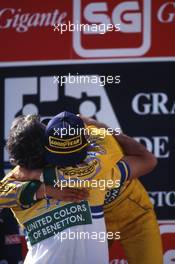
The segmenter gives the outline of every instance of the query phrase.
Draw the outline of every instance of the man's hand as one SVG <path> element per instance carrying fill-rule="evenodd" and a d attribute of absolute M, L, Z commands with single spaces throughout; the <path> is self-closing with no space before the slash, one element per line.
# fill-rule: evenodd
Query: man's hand
<path fill-rule="evenodd" d="M 43 199 L 44 197 L 44 191 L 46 191 L 46 195 L 50 196 L 51 197 L 56 200 L 66 201 L 71 202 L 79 202 L 83 200 L 87 200 L 89 194 L 88 190 L 84 188 L 82 189 L 75 189 L 66 187 L 62 189 L 61 189 L 57 187 L 47 186 L 46 185 L 44 189 L 44 184 L 42 184 L 38 190 L 36 194 L 36 198 L 39 199 Z"/>
<path fill-rule="evenodd" d="M 42 170 L 29 170 L 19 166 L 18 165 L 14 171 L 13 172 L 13 176 L 19 181 L 23 181 L 21 182 L 25 181 L 38 180 L 40 180 L 40 176 L 42 172 Z"/>

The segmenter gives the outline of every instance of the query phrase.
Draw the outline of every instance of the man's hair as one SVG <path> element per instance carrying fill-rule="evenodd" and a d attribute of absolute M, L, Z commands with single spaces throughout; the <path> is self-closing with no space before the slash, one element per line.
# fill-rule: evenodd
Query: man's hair
<path fill-rule="evenodd" d="M 6 147 L 9 154 L 10 162 L 14 165 L 19 165 L 28 169 L 37 169 L 45 167 L 45 160 L 44 156 L 45 152 L 44 145 L 44 137 L 45 127 L 40 121 L 39 116 L 35 115 L 30 115 L 24 116 L 24 115 L 18 117 L 14 120 L 10 129 L 10 133 L 7 142 Z"/>

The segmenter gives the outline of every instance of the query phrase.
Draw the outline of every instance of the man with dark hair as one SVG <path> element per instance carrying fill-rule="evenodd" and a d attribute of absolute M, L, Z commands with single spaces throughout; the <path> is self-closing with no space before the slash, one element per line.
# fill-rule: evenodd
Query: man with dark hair
<path fill-rule="evenodd" d="M 8 194 L 10 198 L 11 196 L 10 192 L 14 190 L 14 192 L 17 190 L 22 194 L 25 188 L 30 180 L 34 180 L 41 174 L 42 170 L 46 165 L 45 158 L 44 138 L 45 130 L 45 125 L 40 122 L 39 116 L 35 115 L 30 115 L 24 116 L 24 115 L 16 118 L 13 122 L 10 129 L 9 138 L 8 136 L 6 147 L 9 154 L 10 161 L 13 166 L 17 166 L 0 182 L 1 191 L 7 190 L 4 192 Z M 48 193 L 52 193 L 55 199 L 64 199 L 64 201 L 80 201 L 82 198 L 87 197 L 87 191 L 84 189 L 79 191 L 71 189 L 66 188 L 61 191 L 55 188 L 54 191 L 50 190 L 48 185 L 47 189 Z M 20 199 L 20 195 L 18 193 L 16 202 L 13 197 L 9 201 L 12 206 L 17 203 L 22 206 Z M 40 182 L 36 181 L 28 185 L 34 186 L 34 192 L 36 183 L 36 189 L 40 186 Z M 13 176 L 14 182 L 11 180 L 5 187 L 6 181 L 9 178 Z M 3 207 L 3 199 L 1 195 L 1 207 Z M 30 203 L 30 198 L 26 203 Z M 47 168 L 44 172 L 47 174 Z M 5 203 L 4 207 L 6 207 Z"/>
<path fill-rule="evenodd" d="M 105 140 L 100 141 L 98 135 L 93 143 L 94 153 L 101 151 L 102 152 L 116 144 L 114 148 L 117 154 L 116 157 L 113 152 L 109 153 L 111 158 L 115 157 L 115 161 L 122 159 L 117 165 L 117 167 L 121 173 L 122 170 L 120 180 L 121 186 L 109 192 L 106 198 L 105 214 L 108 231 L 121 231 L 121 241 L 126 253 L 128 261 L 133 264 L 139 263 L 152 264 L 152 257 L 154 256 L 155 263 L 162 264 L 162 257 L 160 237 L 156 220 L 153 210 L 148 197 L 138 180 L 133 179 L 147 173 L 152 170 L 156 163 L 154 156 L 150 153 L 140 144 L 128 137 L 122 135 L 116 136 L 117 142 L 118 140 L 125 152 L 124 156 L 116 141 L 109 142 L 104 144 Z M 48 135 L 47 139 L 49 139 L 46 144 L 47 152 L 49 155 L 49 162 L 57 163 L 58 161 L 59 154 L 63 154 L 63 161 L 68 159 L 68 154 L 65 150 L 65 146 L 70 145 L 66 138 L 66 142 L 62 141 L 58 132 L 58 126 L 55 130 L 54 141 L 52 133 Z M 24 194 L 26 195 L 30 191 L 32 194 L 29 199 L 31 203 L 30 206 L 38 200 L 45 197 L 48 192 L 47 187 L 54 192 L 55 188 L 51 187 L 51 180 L 46 183 L 46 189 L 44 190 L 42 185 L 35 188 L 35 199 L 32 200 L 34 193 L 31 187 L 26 191 L 26 188 Z M 81 117 L 88 126 L 107 127 L 103 124 L 100 124 L 96 121 Z M 21 175 L 21 178 L 25 177 L 29 177 L 30 173 L 22 169 L 18 171 L 18 175 Z M 49 171 L 50 175 L 50 179 L 55 177 L 54 171 Z M 38 175 L 35 174 L 34 178 L 39 180 L 41 178 L 39 172 Z M 65 170 L 61 170 L 60 173 L 62 177 L 64 176 Z M 133 180 L 128 179 L 129 171 L 131 171 L 130 176 Z M 45 178 L 45 183 L 48 178 L 48 172 Z M 153 242 L 150 247 L 150 239 Z M 62 119 L 66 124 L 67 120 Z M 143 211 L 139 210 L 143 207 Z M 107 167 L 110 171 L 110 166 Z M 115 169 L 116 169 L 116 165 L 114 164 Z M 90 145 L 92 146 L 92 141 Z M 126 233 L 131 235 L 126 235 Z"/>
<path fill-rule="evenodd" d="M 45 140 L 46 156 L 46 161 L 58 167 L 47 167 L 40 176 L 40 181 L 26 183 L 23 187 L 19 186 L 20 191 L 17 191 L 18 199 L 12 195 L 2 195 L 1 205 L 10 205 L 17 219 L 27 230 L 29 250 L 26 258 L 25 263 L 51 263 L 55 264 L 58 260 L 61 264 L 74 263 L 79 264 L 83 262 L 89 264 L 103 263 L 108 264 L 108 250 L 103 210 L 104 199 L 107 187 L 106 186 L 101 189 L 99 184 L 101 180 L 106 181 L 112 181 L 109 188 L 116 187 L 116 181 L 122 177 L 122 173 L 119 166 L 114 164 L 118 161 L 118 150 L 115 146 L 113 137 L 107 135 L 103 140 L 104 146 L 97 150 L 93 136 L 89 134 L 88 141 L 82 131 L 84 124 L 80 117 L 68 112 L 63 112 L 51 120 L 46 128 Z M 25 166 L 26 163 L 28 169 L 31 169 L 31 159 L 29 164 L 28 160 L 28 155 L 25 151 L 31 150 L 26 143 L 30 144 L 29 140 L 32 132 L 32 138 L 36 139 L 38 134 L 34 134 L 35 127 L 31 121 L 27 123 L 29 117 L 25 117 L 26 125 L 22 126 L 23 120 L 17 122 L 13 128 L 16 132 L 11 132 L 7 143 L 7 147 L 13 162 L 17 165 Z M 84 187 L 89 189 L 89 197 L 86 196 L 80 203 L 66 203 L 62 201 L 63 199 L 55 199 L 54 194 L 54 189 L 48 198 L 49 185 L 53 186 L 55 182 L 60 184 L 64 181 L 69 183 L 70 178 L 75 184 L 74 188 L 81 194 L 82 190 L 81 182 L 85 183 Z M 59 133 L 59 129 L 63 130 L 69 126 L 76 130 L 76 135 L 71 136 L 67 134 L 62 138 Z M 40 186 L 40 197 L 36 197 L 38 201 L 31 201 L 31 197 L 34 198 L 34 194 Z M 105 144 L 113 145 L 113 148 L 105 150 Z M 18 152 L 21 147 L 25 149 L 21 157 Z M 14 178 L 10 177 L 11 184 L 16 185 Z M 2 183 L 2 188 L 4 182 L 9 179 L 9 175 Z M 71 240 L 72 233 L 76 238 Z M 30 130 L 27 125 L 31 122 Z M 10 196 L 12 200 L 6 201 Z M 40 167 L 35 164 L 35 169 Z M 80 237 L 83 233 L 84 240 Z M 35 150 L 33 156 L 35 162 Z M 21 207 L 27 209 L 21 211 Z M 13 138 L 16 133 L 17 139 Z M 18 150 L 17 144 L 21 145 Z M 89 141 L 91 137 L 93 144 Z M 97 183 L 94 188 L 93 183 Z M 33 123 L 37 124 L 36 119 Z M 18 153 L 16 156 L 14 150 Z M 101 140 L 98 135 L 98 140 Z M 13 171 L 14 175 L 17 172 Z M 43 185 L 41 181 L 44 181 Z"/>
<path fill-rule="evenodd" d="M 30 170 L 35 169 L 40 169 L 45 166 L 44 151 L 44 137 L 45 127 L 40 121 L 38 116 L 34 115 L 28 115 L 26 116 L 19 116 L 14 120 L 10 129 L 10 133 L 6 144 L 7 150 L 10 156 L 10 161 L 12 165 L 18 165 Z"/>

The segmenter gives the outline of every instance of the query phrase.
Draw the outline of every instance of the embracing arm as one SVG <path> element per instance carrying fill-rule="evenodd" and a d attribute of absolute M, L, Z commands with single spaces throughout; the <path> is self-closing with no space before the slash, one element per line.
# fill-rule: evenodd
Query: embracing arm
<path fill-rule="evenodd" d="M 43 199 L 47 196 L 49 196 L 56 200 L 66 201 L 73 202 L 79 202 L 82 200 L 86 200 L 88 196 L 88 191 L 85 189 L 79 190 L 68 188 L 60 189 L 51 185 L 47 179 L 45 184 L 40 181 L 42 170 L 28 170 L 24 168 L 18 166 L 7 175 L 4 179 L 0 181 L 0 208 L 11 208 L 17 206 L 23 209 L 27 209 L 39 200 Z M 55 169 L 53 168 L 48 169 L 44 169 L 43 172 L 44 178 L 48 179 L 48 175 L 54 181 L 55 175 Z M 49 171 L 49 175 L 48 174 Z"/>
<path fill-rule="evenodd" d="M 123 134 L 116 134 L 114 129 L 113 135 L 121 147 L 124 153 L 124 157 L 121 159 L 123 160 L 129 165 L 130 171 L 130 178 L 136 178 L 146 174 L 150 172 L 154 169 L 157 164 L 157 160 L 155 156 L 144 147 L 143 145 L 132 138 Z M 93 119 L 82 116 L 80 116 L 83 120 L 86 125 L 93 125 L 97 127 L 98 128 L 103 128 L 107 129 L 109 127 L 108 126 L 104 124 Z"/>
<path fill-rule="evenodd" d="M 122 134 L 120 135 L 115 135 L 115 137 L 118 142 L 124 151 L 125 155 L 123 159 L 125 161 L 129 164 L 130 169 L 131 173 L 130 177 L 132 178 L 136 178 L 141 176 L 147 174 L 153 170 L 157 164 L 157 160 L 155 156 L 144 147 L 143 145 L 132 138 Z"/>
<path fill-rule="evenodd" d="M 85 189 L 79 190 L 81 189 L 73 189 L 66 187 L 62 189 L 60 189 L 60 188 L 42 184 L 39 188 L 36 193 L 36 198 L 37 200 L 45 198 L 46 195 L 50 197 L 52 197 L 52 199 L 64 201 L 73 202 L 79 202 L 88 198 L 88 191 Z"/>

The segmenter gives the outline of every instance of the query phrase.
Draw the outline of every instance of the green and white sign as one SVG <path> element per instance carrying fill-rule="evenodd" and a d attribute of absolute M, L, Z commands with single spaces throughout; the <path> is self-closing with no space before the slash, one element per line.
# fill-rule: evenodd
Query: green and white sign
<path fill-rule="evenodd" d="M 92 224 L 91 210 L 87 201 L 82 201 L 82 202 L 78 204 L 74 203 L 71 203 L 61 207 L 59 207 L 55 209 L 34 218 L 24 223 L 24 225 L 27 231 L 28 237 L 30 241 L 31 245 L 33 245 L 39 242 L 52 236 L 56 233 L 60 232 L 68 228 L 73 226 L 80 225 Z"/>

